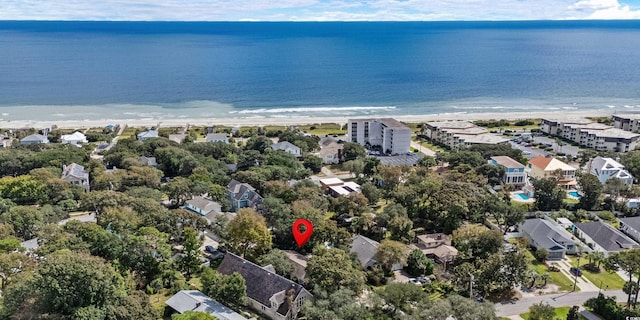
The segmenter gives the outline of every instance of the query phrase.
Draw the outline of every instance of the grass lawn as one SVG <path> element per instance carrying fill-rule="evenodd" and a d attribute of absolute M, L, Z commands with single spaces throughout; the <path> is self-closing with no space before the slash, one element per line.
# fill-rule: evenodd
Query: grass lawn
<path fill-rule="evenodd" d="M 326 135 L 344 135 L 347 133 L 346 126 L 342 130 L 340 124 L 330 123 L 324 123 L 322 124 L 304 125 L 298 126 L 298 130 L 299 129 L 313 135 L 316 135 L 322 137 Z"/>
<path fill-rule="evenodd" d="M 625 280 L 620 277 L 617 273 L 610 273 L 604 270 L 599 273 L 593 273 L 590 271 L 582 268 L 583 274 L 586 278 L 596 286 L 600 287 L 602 285 L 603 289 L 607 288 L 608 290 L 615 289 L 622 289 L 624 285 Z M 576 257 L 571 256 L 570 258 L 572 266 L 577 265 L 577 261 Z M 589 259 L 581 258 L 581 265 L 587 264 Z"/>
<path fill-rule="evenodd" d="M 568 313 L 570 309 L 571 308 L 567 306 L 565 307 L 559 307 L 554 309 L 555 313 L 555 318 L 558 319 L 566 319 Z M 528 320 L 530 315 L 528 311 L 527 313 L 524 313 L 520 314 L 520 318 L 521 316 L 523 319 Z"/>
<path fill-rule="evenodd" d="M 579 202 L 579 200 L 578 199 L 566 198 L 562 201 L 565 203 L 570 204 L 578 204 Z"/>
<path fill-rule="evenodd" d="M 529 250 L 523 250 L 527 256 L 527 260 L 529 263 L 529 268 L 536 271 L 540 274 L 548 273 L 550 276 L 548 283 L 556 285 L 559 287 L 558 290 L 563 291 L 571 291 L 573 288 L 573 282 L 562 273 L 560 272 L 552 272 L 548 271 L 548 267 L 544 264 L 539 262 L 533 255 Z M 576 287 L 576 291 L 580 290 Z"/>
<path fill-rule="evenodd" d="M 416 137 L 413 137 L 413 140 L 418 143 L 422 145 L 424 147 L 433 150 L 433 151 L 446 152 L 446 150 L 442 147 L 435 145 L 429 142 Z"/>

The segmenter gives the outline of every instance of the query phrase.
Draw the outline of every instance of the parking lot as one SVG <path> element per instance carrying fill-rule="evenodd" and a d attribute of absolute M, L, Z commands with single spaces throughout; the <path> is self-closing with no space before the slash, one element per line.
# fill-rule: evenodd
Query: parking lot
<path fill-rule="evenodd" d="M 412 166 L 416 165 L 418 161 L 424 157 L 425 155 L 421 153 L 415 153 L 411 152 L 406 154 L 401 155 L 389 156 L 375 156 L 380 160 L 381 164 L 385 165 L 396 166 Z"/>
<path fill-rule="evenodd" d="M 542 136 L 534 136 L 533 139 L 535 143 L 540 143 L 548 145 L 557 153 L 564 153 L 568 156 L 576 157 L 581 149 L 577 147 L 566 144 L 559 146 L 554 139 Z M 550 153 L 540 148 L 535 148 L 532 146 L 527 147 L 525 142 L 519 143 L 515 141 L 510 141 L 511 146 L 516 149 L 523 151 L 524 155 L 529 159 L 539 156 L 546 156 L 550 155 Z"/>

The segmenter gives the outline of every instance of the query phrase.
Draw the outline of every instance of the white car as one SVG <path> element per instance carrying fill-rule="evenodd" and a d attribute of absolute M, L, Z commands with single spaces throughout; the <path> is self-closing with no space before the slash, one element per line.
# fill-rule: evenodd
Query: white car
<path fill-rule="evenodd" d="M 422 283 L 415 278 L 410 278 L 409 280 L 409 284 L 410 283 L 417 285 L 422 285 Z"/>

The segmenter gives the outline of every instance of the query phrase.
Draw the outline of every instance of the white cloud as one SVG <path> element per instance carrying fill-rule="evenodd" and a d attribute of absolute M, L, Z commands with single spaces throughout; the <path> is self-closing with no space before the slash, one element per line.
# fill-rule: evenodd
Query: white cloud
<path fill-rule="evenodd" d="M 157 20 L 212 21 L 229 20 L 233 21 L 276 20 L 309 20 L 314 21 L 345 20 L 518 20 L 595 19 L 627 19 L 640 18 L 640 10 L 635 10 L 620 0 L 422 0 L 99 0 L 0 0 L 0 19 L 9 20 Z"/>

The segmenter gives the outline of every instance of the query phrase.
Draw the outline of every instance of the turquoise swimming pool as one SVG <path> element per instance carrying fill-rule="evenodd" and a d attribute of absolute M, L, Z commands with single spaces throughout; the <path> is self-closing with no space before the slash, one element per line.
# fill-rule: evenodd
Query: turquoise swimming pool
<path fill-rule="evenodd" d="M 525 200 L 529 200 L 529 198 L 526 194 L 522 193 L 516 193 L 516 194 L 520 199 Z"/>
<path fill-rule="evenodd" d="M 575 198 L 581 198 L 581 195 L 576 191 L 570 191 L 569 194 L 570 195 Z"/>

